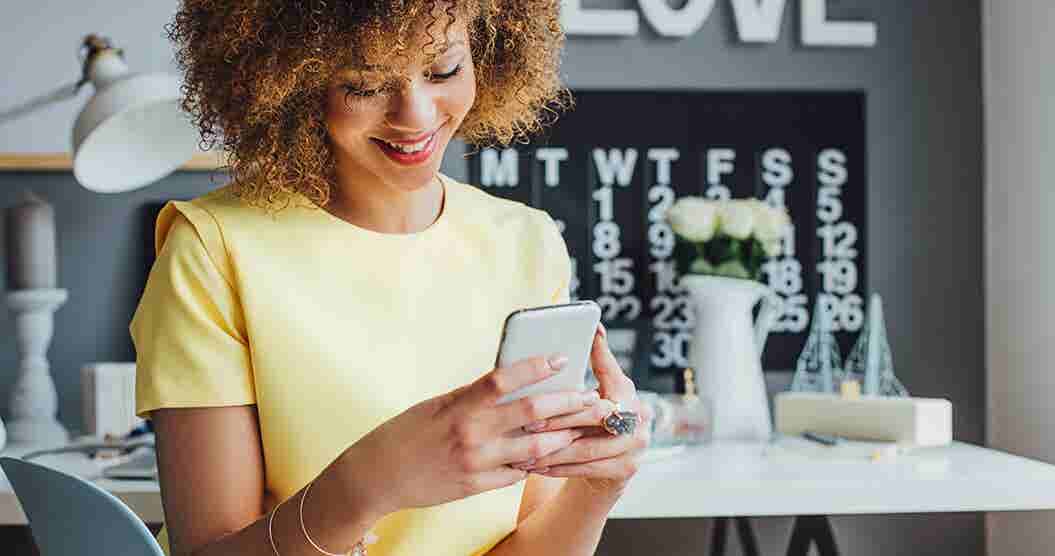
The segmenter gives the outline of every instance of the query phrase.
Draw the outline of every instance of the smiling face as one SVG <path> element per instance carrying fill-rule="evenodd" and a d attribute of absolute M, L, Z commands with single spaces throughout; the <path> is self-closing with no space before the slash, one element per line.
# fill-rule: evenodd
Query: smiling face
<path fill-rule="evenodd" d="M 465 25 L 453 24 L 447 31 L 445 44 L 434 44 L 427 33 L 417 38 L 414 47 L 407 50 L 410 55 L 396 60 L 373 60 L 363 67 L 346 68 L 336 76 L 327 93 L 326 125 L 333 146 L 339 180 L 346 184 L 379 183 L 385 187 L 408 191 L 428 186 L 438 171 L 446 148 L 475 101 L 476 91 L 474 67 Z M 434 30 L 431 36 L 442 36 L 443 29 Z"/>

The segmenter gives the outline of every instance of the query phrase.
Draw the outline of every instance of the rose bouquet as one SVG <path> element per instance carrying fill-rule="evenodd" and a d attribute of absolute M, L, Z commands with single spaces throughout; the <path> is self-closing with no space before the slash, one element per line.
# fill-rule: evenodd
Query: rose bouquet
<path fill-rule="evenodd" d="M 779 254 L 781 240 L 790 225 L 790 220 L 785 210 L 776 208 L 756 199 L 742 199 L 713 201 L 698 197 L 686 197 L 678 200 L 668 211 L 665 217 L 677 236 L 695 246 L 696 254 L 688 269 L 688 274 L 711 275 L 758 280 L 766 258 Z"/>

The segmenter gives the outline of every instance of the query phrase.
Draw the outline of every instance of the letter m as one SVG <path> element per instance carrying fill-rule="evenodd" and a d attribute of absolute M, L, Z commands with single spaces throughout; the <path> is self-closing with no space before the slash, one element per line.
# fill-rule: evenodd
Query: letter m
<path fill-rule="evenodd" d="M 510 148 L 502 150 L 500 155 L 495 149 L 487 148 L 481 154 L 481 185 L 485 186 L 506 187 L 514 187 L 518 185 L 519 179 L 518 152 L 514 149 Z"/>

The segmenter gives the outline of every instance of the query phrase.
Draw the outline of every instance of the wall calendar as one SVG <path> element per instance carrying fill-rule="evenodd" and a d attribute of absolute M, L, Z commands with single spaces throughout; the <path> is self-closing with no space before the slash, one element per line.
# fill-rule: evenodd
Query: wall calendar
<path fill-rule="evenodd" d="M 718 198 L 756 197 L 787 209 L 793 223 L 778 255 L 766 261 L 762 278 L 778 296 L 781 307 L 762 356 L 766 370 L 792 370 L 808 334 L 815 303 L 828 316 L 843 353 L 847 353 L 864 322 L 865 276 L 865 98 L 862 92 L 577 91 L 576 106 L 532 142 L 503 149 L 482 149 L 469 158 L 470 182 L 495 195 L 520 201 L 548 212 L 559 224 L 573 261 L 572 299 L 592 298 L 601 305 L 606 327 L 634 329 L 637 338 L 632 372 L 638 377 L 679 376 L 686 365 L 695 314 L 685 292 L 678 285 L 679 272 L 690 259 L 690 246 L 678 242 L 662 216 L 677 198 L 690 195 Z"/>

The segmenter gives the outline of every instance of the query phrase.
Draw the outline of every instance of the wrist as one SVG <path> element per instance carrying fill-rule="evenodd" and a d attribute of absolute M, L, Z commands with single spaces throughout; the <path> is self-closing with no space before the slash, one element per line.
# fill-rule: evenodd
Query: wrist
<path fill-rule="evenodd" d="M 365 464 L 372 459 L 356 454 L 355 445 L 344 452 L 335 462 L 334 469 L 339 490 L 343 496 L 343 507 L 353 515 L 348 517 L 353 520 L 366 519 L 372 523 L 399 509 L 393 506 L 393 491 L 384 485 L 383 477 L 378 475 L 378 466 Z"/>
<path fill-rule="evenodd" d="M 377 515 L 376 507 L 371 500 L 357 493 L 358 486 L 349 483 L 338 458 L 320 474 L 311 481 L 296 495 L 288 501 L 298 537 L 306 544 L 310 544 L 318 551 L 332 551 L 336 554 L 345 554 L 367 537 L 370 530 L 382 516 Z"/>
<path fill-rule="evenodd" d="M 568 478 L 562 488 L 562 495 L 574 500 L 576 507 L 582 504 L 602 509 L 607 513 L 618 501 L 625 489 L 627 481 L 602 481 L 580 478 Z"/>

